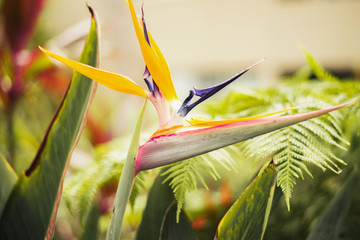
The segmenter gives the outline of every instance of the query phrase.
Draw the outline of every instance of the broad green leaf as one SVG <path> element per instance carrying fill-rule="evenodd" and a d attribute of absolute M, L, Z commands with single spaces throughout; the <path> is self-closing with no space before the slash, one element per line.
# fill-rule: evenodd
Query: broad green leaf
<path fill-rule="evenodd" d="M 2 213 L 9 197 L 18 179 L 18 177 L 10 165 L 5 158 L 1 155 L 0 156 L 0 219 L 2 214 Z"/>
<path fill-rule="evenodd" d="M 100 215 L 100 212 L 99 205 L 94 201 L 92 205 L 90 210 L 87 215 L 84 227 L 84 231 L 81 236 L 80 240 L 97 240 L 98 238 L 98 233 L 99 227 L 98 227 Z"/>
<path fill-rule="evenodd" d="M 121 175 L 115 198 L 112 215 L 106 237 L 107 240 L 116 240 L 120 239 L 122 224 L 127 204 L 129 200 L 133 184 L 136 176 L 135 171 L 135 163 L 134 161 L 136 157 L 139 144 L 140 133 L 144 114 L 146 104 L 146 100 L 140 112 L 132 139 L 130 145 L 129 150 Z"/>
<path fill-rule="evenodd" d="M 163 218 L 162 224 L 160 230 L 160 235 L 159 239 L 162 240 L 182 240 L 184 239 L 189 240 L 196 239 L 196 236 L 191 224 L 191 223 L 186 214 L 183 210 L 181 214 L 179 217 L 180 217 L 179 222 L 177 222 L 177 208 L 176 203 L 174 200 L 173 202 L 166 210 L 166 212 Z M 164 184 L 162 185 L 166 185 L 168 184 Z"/>
<path fill-rule="evenodd" d="M 137 233 L 136 240 L 181 239 L 188 239 L 186 240 L 197 239 L 191 225 L 191 224 L 184 211 L 181 212 L 178 224 L 176 220 L 176 213 L 177 209 L 171 187 L 167 183 L 163 183 L 167 176 L 162 176 L 162 173 L 166 172 L 166 170 L 162 170 L 155 180 L 149 193 L 146 207 L 144 211 L 141 223 Z"/>
<path fill-rule="evenodd" d="M 228 239 L 262 239 L 263 235 L 265 231 L 271 207 L 272 200 L 275 187 L 276 172 L 273 163 L 270 163 L 247 188 L 229 210 L 219 224 L 215 239 L 223 240 Z"/>
<path fill-rule="evenodd" d="M 348 213 L 352 199 L 354 193 L 358 187 L 359 181 L 359 171 L 355 168 L 341 189 L 331 201 L 328 205 L 315 226 L 307 238 L 307 240 L 334 240 L 338 239 L 341 230 L 344 222 Z"/>
<path fill-rule="evenodd" d="M 45 135 L 36 157 L 31 166 L 20 178 L 11 195 L 0 220 L 0 239 L 51 239 L 53 234 L 57 210 L 61 196 L 63 181 L 71 154 L 82 131 L 84 124 L 84 120 L 93 95 L 95 93 L 96 85 L 92 80 L 77 73 L 74 73 L 73 78 L 65 96 Z M 98 66 L 98 35 L 96 23 L 96 17 L 93 11 L 89 8 L 92 14 L 91 27 L 80 61 L 93 66 Z"/>

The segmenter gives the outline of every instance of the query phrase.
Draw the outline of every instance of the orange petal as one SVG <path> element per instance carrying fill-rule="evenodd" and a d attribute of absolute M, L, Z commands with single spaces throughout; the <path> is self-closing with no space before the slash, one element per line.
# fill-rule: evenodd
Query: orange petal
<path fill-rule="evenodd" d="M 63 57 L 39 47 L 44 53 L 52 57 L 73 69 L 74 70 L 92 79 L 93 80 L 119 92 L 123 92 L 124 93 L 137 95 L 143 97 L 147 97 L 147 91 L 142 88 L 136 84 L 129 78 L 125 76 L 112 72 L 92 67 L 72 60 Z"/>

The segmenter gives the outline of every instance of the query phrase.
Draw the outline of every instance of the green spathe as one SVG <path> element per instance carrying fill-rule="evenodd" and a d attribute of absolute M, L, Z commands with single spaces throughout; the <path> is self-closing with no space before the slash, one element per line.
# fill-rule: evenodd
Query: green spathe
<path fill-rule="evenodd" d="M 348 103 L 329 108 L 307 113 L 284 116 L 253 119 L 252 120 L 235 122 L 218 126 L 192 129 L 167 135 L 162 135 L 154 137 L 147 141 L 144 145 L 140 146 L 136 161 L 135 169 L 136 173 L 140 171 L 167 165 L 179 161 L 183 160 L 224 147 L 279 129 L 304 121 L 314 118 L 354 103 L 354 102 Z"/>

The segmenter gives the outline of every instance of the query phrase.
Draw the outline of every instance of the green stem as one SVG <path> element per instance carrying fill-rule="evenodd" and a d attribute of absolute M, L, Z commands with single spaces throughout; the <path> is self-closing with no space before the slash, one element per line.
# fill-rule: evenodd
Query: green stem
<path fill-rule="evenodd" d="M 121 231 L 122 224 L 125 213 L 126 207 L 128 203 L 131 192 L 135 178 L 135 160 L 137 153 L 139 142 L 140 133 L 146 102 L 145 102 L 140 113 L 136 126 L 134 134 L 132 138 L 129 150 L 122 172 L 116 194 L 115 198 L 114 205 L 109 227 L 106 236 L 106 240 L 119 240 Z"/>

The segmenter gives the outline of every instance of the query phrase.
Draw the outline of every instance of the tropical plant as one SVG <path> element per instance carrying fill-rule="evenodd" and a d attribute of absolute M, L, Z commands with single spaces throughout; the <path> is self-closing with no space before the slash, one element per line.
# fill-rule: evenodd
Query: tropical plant
<path fill-rule="evenodd" d="M 106 223 L 106 239 L 120 239 L 126 209 L 129 202 L 134 212 L 136 198 L 146 187 L 151 188 L 135 239 L 196 239 L 204 228 L 214 239 L 259 239 L 268 238 L 265 233 L 271 210 L 278 202 L 281 191 L 275 191 L 277 184 L 282 190 L 288 210 L 297 178 L 304 178 L 303 171 L 313 178 L 314 165 L 324 171 L 329 169 L 336 173 L 341 173 L 340 164 L 345 165 L 348 157 L 339 151 L 347 150 L 350 144 L 356 141 L 359 128 L 357 124 L 359 104 L 355 100 L 359 95 L 359 85 L 357 81 L 341 81 L 323 69 L 320 64 L 305 51 L 309 67 L 302 69 L 279 87 L 230 93 L 223 99 L 209 101 L 201 108 L 208 118 L 187 116 L 192 109 L 211 97 L 251 69 L 255 64 L 218 85 L 203 89 L 193 89 L 181 104 L 173 85 L 169 68 L 164 57 L 146 27 L 144 16 L 138 20 L 131 0 L 128 5 L 146 66 L 144 76 L 148 89 L 141 88 L 128 77 L 98 68 L 98 31 L 95 11 L 89 8 L 92 15 L 90 31 L 79 63 L 41 48 L 43 52 L 75 70 L 71 83 L 46 132 L 35 158 L 25 172 L 14 171 L 7 158 L 12 158 L 13 154 L 0 158 L 1 187 L 0 204 L 0 239 L 52 239 L 65 174 L 71 154 L 83 129 L 86 116 L 96 85 L 90 78 L 116 91 L 143 97 L 153 104 L 159 116 L 159 129 L 149 137 L 140 135 L 146 104 L 146 100 L 141 110 L 127 155 L 125 146 L 129 141 L 126 135 L 120 140 L 115 140 L 96 148 L 96 160 L 88 168 L 74 174 L 65 187 L 64 201 L 74 216 L 79 213 L 79 221 L 84 230 L 78 233 L 81 239 L 97 239 L 99 221 L 111 213 L 110 223 Z M 199 187 L 209 189 L 209 179 L 219 180 L 223 171 L 237 171 L 237 159 L 249 161 L 258 172 L 240 196 L 236 198 L 231 208 L 220 216 L 211 227 L 201 226 L 195 231 L 188 214 L 198 215 L 184 205 L 189 194 Z M 336 211 L 339 205 L 350 206 L 351 193 L 355 191 L 358 172 L 355 162 L 354 169 L 348 180 L 327 209 L 310 235 L 308 239 L 324 239 L 337 237 L 348 211 Z M 156 171 L 151 169 L 165 166 L 149 187 L 148 181 Z M 12 101 L 6 101 L 11 94 L 2 89 L 2 101 L 5 108 Z M 3 71 L 0 79 L 10 78 L 16 87 L 17 78 Z M 357 146 L 351 145 L 349 158 L 356 158 Z M 308 81 L 313 72 L 320 80 Z M 139 146 L 140 138 L 145 138 L 145 143 Z M 9 145 L 9 154 L 13 146 Z"/>

